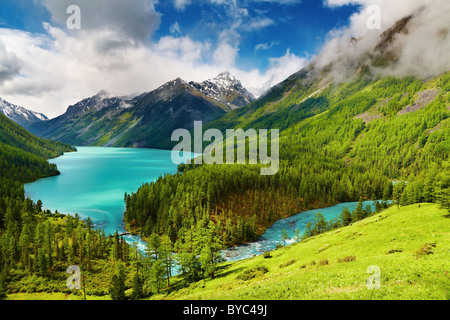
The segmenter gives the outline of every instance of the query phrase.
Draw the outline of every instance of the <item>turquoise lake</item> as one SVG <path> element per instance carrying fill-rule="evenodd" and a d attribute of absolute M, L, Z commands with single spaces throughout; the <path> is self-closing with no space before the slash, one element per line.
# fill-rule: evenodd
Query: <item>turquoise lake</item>
<path fill-rule="evenodd" d="M 156 180 L 166 173 L 173 174 L 177 172 L 177 166 L 171 161 L 171 151 L 144 149 L 134 149 L 87 147 L 77 147 L 78 152 L 67 153 L 60 157 L 49 161 L 57 165 L 61 175 L 43 179 L 25 185 L 26 196 L 34 200 L 43 200 L 44 208 L 53 211 L 57 210 L 61 213 L 74 215 L 78 213 L 83 220 L 90 216 L 97 228 L 101 228 L 108 234 L 113 234 L 116 230 L 120 233 L 124 232 L 123 215 L 125 211 L 124 193 L 136 192 L 142 184 Z M 131 236 L 126 239 L 132 242 L 139 240 Z"/>
<path fill-rule="evenodd" d="M 45 209 L 71 215 L 78 213 L 81 218 L 85 219 L 90 217 L 97 228 L 101 228 L 108 234 L 113 234 L 116 230 L 120 233 L 124 232 L 123 215 L 125 211 L 124 193 L 136 192 L 142 184 L 156 180 L 165 174 L 173 174 L 177 172 L 177 166 L 171 161 L 171 151 L 144 149 L 103 148 L 99 147 L 77 147 L 78 152 L 68 153 L 56 159 L 49 161 L 57 165 L 61 175 L 43 179 L 25 185 L 25 195 L 35 201 L 42 200 Z M 297 227 L 303 233 L 307 223 L 313 219 L 317 212 L 321 212 L 327 220 L 331 220 L 341 213 L 346 205 L 352 212 L 356 207 L 358 203 L 344 203 L 333 207 L 303 212 L 277 222 L 262 236 L 254 243 L 235 247 L 223 251 L 224 257 L 229 261 L 234 261 L 261 254 L 265 251 L 273 250 L 281 240 L 281 233 L 285 228 L 291 237 L 293 236 Z M 145 249 L 145 243 L 141 241 L 139 237 L 127 236 L 127 241 L 136 242 L 141 249 Z M 375 203 L 371 201 L 364 204 L 369 204 L 375 209 Z"/>

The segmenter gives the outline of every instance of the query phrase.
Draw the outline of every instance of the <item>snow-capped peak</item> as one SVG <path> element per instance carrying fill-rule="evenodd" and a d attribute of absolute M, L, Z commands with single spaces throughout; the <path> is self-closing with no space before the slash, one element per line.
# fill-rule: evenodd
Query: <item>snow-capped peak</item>
<path fill-rule="evenodd" d="M 222 81 L 235 82 L 239 82 L 234 75 L 227 71 L 220 73 L 219 75 L 212 79 L 210 80 Z"/>
<path fill-rule="evenodd" d="M 17 105 L 12 104 L 5 100 L 0 97 L 0 112 L 13 121 L 17 123 L 22 126 L 27 127 L 32 124 L 36 122 L 42 121 L 46 121 L 49 119 L 45 115 L 40 113 L 34 112 Z"/>
<path fill-rule="evenodd" d="M 233 75 L 230 72 L 226 71 L 221 73 L 214 78 L 205 81 L 201 83 L 190 82 L 190 84 L 204 94 L 217 100 L 227 104 L 232 108 L 236 108 L 244 106 L 254 101 L 255 97 L 248 91 L 244 88 L 239 80 Z"/>
<path fill-rule="evenodd" d="M 214 78 L 212 79 L 207 80 L 209 81 L 216 84 L 221 88 L 226 89 L 228 89 L 236 85 L 240 85 L 240 81 L 235 78 L 237 77 L 233 76 L 230 72 L 223 72 Z"/>

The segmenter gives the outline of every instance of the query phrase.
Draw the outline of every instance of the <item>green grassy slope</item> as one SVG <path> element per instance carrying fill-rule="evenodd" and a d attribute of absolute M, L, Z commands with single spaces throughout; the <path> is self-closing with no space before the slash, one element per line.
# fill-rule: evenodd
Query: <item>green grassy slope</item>
<path fill-rule="evenodd" d="M 188 287 L 168 294 L 155 296 L 156 299 L 249 299 L 253 300 L 290 299 L 450 299 L 450 214 L 433 204 L 422 204 L 399 208 L 395 206 L 383 212 L 344 228 L 329 232 L 272 252 L 272 258 L 266 259 L 261 256 L 239 262 L 225 264 L 221 274 L 214 280 L 203 280 Z M 366 269 L 374 264 L 381 269 L 381 290 L 368 290 L 366 283 L 369 276 Z M 264 265 L 268 270 L 266 274 L 255 272 L 256 276 L 249 280 L 237 279 L 247 271 Z M 338 259 L 349 256 L 357 257 L 355 261 L 338 263 Z M 322 260 L 328 260 L 328 264 L 320 265 Z"/>

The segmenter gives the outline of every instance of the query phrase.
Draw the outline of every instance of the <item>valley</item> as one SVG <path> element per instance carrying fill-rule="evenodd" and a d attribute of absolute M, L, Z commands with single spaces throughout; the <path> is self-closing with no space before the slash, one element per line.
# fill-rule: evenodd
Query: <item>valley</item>
<path fill-rule="evenodd" d="M 226 24 L 209 23 L 190 29 L 174 20 L 159 31 L 159 23 L 164 20 L 151 6 L 139 9 L 139 26 L 156 23 L 154 33 L 138 32 L 129 20 L 118 29 L 108 23 L 100 28 L 91 21 L 77 33 L 65 33 L 56 22 L 43 24 L 46 34 L 34 45 L 11 46 L 15 34 L 27 39 L 39 34 L 0 27 L 0 95 L 31 104 L 78 99 L 53 119 L 0 98 L 0 300 L 449 300 L 450 222 L 450 73 L 448 20 L 442 18 L 450 7 L 442 3 L 442 11 L 436 8 L 440 0 L 400 2 L 404 5 L 382 4 L 393 10 L 379 29 L 364 30 L 366 3 L 338 4 L 327 0 L 317 11 L 346 18 L 327 28 L 328 36 L 317 34 L 321 50 L 305 60 L 289 49 L 279 58 L 270 57 L 289 33 L 287 28 L 273 40 L 273 34 L 260 32 L 256 42 L 254 31 L 301 23 L 302 19 L 287 19 L 281 23 L 261 18 L 277 6 L 307 7 L 313 5 L 294 2 L 238 3 L 250 7 L 233 10 L 233 28 L 217 33 L 217 43 L 208 37 Z M 33 58 L 60 63 L 70 58 L 60 69 L 44 70 L 42 65 L 22 61 L 25 47 L 33 51 Z M 177 18 L 189 10 L 213 4 L 185 2 L 174 7 Z M 140 94 L 120 95 L 103 90 L 94 95 L 99 86 Z M 201 23 L 213 16 L 200 9 Z M 76 82 L 71 93 L 65 78 Z M 204 34 L 206 38 L 191 40 L 192 34 Z M 34 68 L 46 77 L 36 77 Z M 260 19 L 247 20 L 256 13 Z M 180 160 L 179 150 L 187 152 Z M 91 92 L 81 99 L 80 92 Z"/>

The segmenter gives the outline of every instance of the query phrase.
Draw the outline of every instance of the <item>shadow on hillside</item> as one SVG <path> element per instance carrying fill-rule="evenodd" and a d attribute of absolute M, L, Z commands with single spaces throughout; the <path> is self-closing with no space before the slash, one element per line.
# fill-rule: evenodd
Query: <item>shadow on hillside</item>
<path fill-rule="evenodd" d="M 217 274 L 215 277 L 216 279 L 218 278 L 222 278 L 234 273 L 235 275 L 244 269 L 245 269 L 244 267 L 236 268 L 238 269 L 229 270 L 231 266 L 232 265 L 227 265 L 229 266 L 225 266 L 219 267 Z M 225 271 L 226 270 L 228 271 Z"/>
<path fill-rule="evenodd" d="M 182 281 L 177 282 L 173 283 L 170 287 L 166 287 L 162 289 L 161 288 L 161 293 L 163 293 L 167 295 L 169 295 L 174 292 L 176 292 L 182 289 L 188 288 L 193 285 L 195 286 L 202 280 L 198 280 L 200 281 L 187 285 Z M 225 277 L 230 274 L 237 273 L 247 268 L 243 267 L 237 268 L 238 269 L 228 270 L 231 268 L 231 264 L 229 265 L 219 266 L 216 272 L 216 277 L 215 275 L 214 279 Z M 211 281 L 212 279 L 208 278 L 210 279 L 203 279 L 206 281 Z"/>
<path fill-rule="evenodd" d="M 450 213 L 445 215 L 442 217 L 449 219 L 450 219 Z"/>

